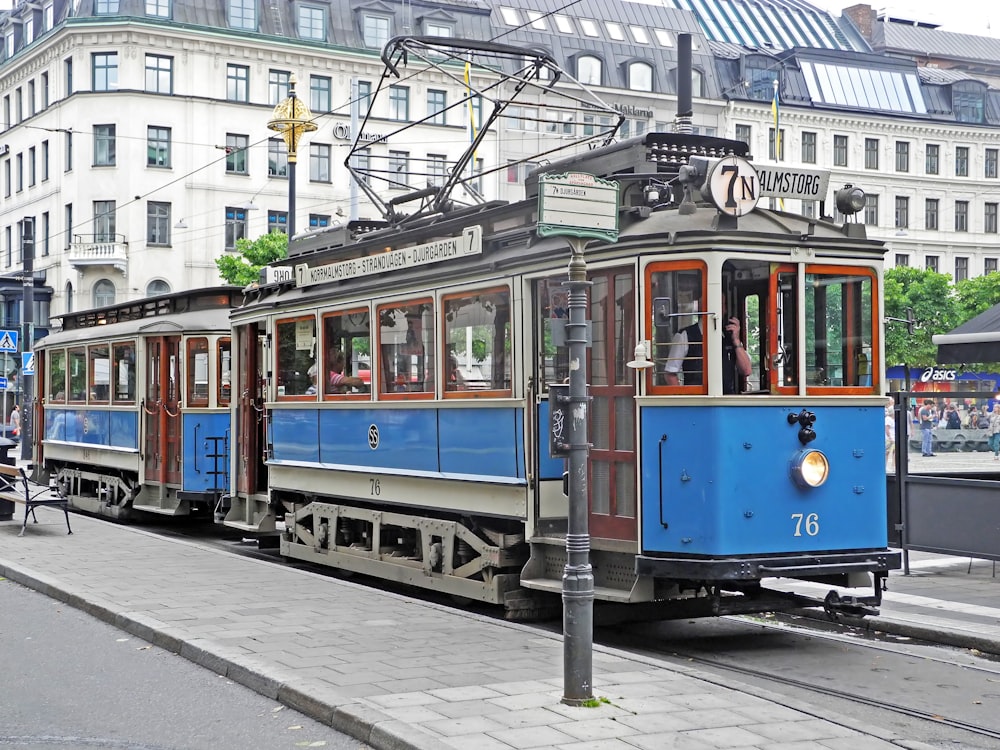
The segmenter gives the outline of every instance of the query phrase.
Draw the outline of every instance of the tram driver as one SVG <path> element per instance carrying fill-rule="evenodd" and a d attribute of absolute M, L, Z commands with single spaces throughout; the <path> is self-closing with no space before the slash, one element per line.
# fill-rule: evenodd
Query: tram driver
<path fill-rule="evenodd" d="M 703 385 L 703 369 L 704 365 L 703 346 L 704 337 L 702 323 L 706 316 L 700 316 L 697 322 L 682 329 L 673 337 L 664 367 L 665 385 L 671 386 L 684 385 Z M 727 311 L 723 306 L 723 317 L 726 321 L 722 338 L 721 360 L 722 364 L 723 394 L 733 394 L 741 392 L 741 384 L 752 372 L 752 363 L 740 337 L 740 321 L 738 317 L 727 317 Z M 683 383 L 680 381 L 683 372 Z"/>

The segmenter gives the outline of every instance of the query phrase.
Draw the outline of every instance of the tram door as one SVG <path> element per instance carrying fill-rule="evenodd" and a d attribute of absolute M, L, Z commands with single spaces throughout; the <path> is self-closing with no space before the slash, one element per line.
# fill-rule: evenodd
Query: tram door
<path fill-rule="evenodd" d="M 180 484 L 182 480 L 182 460 L 180 398 L 180 336 L 164 336 L 146 338 L 147 357 L 145 398 L 143 403 L 145 422 L 145 452 L 144 463 L 146 478 L 165 484 Z"/>
<path fill-rule="evenodd" d="M 589 351 L 590 427 L 589 530 L 593 537 L 623 540 L 637 540 L 635 431 L 636 427 L 635 384 L 634 371 L 625 365 L 632 358 L 636 340 L 634 271 L 629 268 L 604 270 L 590 273 L 589 316 L 592 327 L 592 346 Z"/>
<path fill-rule="evenodd" d="M 236 328 L 236 345 L 239 359 L 236 378 L 237 422 L 238 447 L 236 473 L 236 489 L 239 494 L 245 497 L 267 491 L 267 477 L 263 452 L 266 445 L 264 410 L 265 396 L 264 392 L 265 382 L 263 359 L 265 351 L 262 339 L 263 333 L 255 323 Z"/>

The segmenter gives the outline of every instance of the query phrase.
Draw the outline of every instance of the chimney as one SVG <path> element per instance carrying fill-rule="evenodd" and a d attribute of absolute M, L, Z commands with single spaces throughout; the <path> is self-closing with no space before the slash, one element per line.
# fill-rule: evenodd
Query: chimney
<path fill-rule="evenodd" d="M 864 4 L 859 4 L 843 9 L 842 14 L 848 17 L 864 39 L 873 44 L 875 27 L 877 22 L 877 13 L 870 5 Z"/>

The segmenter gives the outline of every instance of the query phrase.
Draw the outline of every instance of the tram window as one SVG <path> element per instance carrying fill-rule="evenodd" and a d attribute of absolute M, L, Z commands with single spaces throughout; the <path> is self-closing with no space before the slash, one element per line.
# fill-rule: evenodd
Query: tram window
<path fill-rule="evenodd" d="M 49 382 L 48 397 L 49 401 L 56 403 L 61 403 L 66 401 L 66 354 L 65 350 L 53 350 L 49 355 L 49 361 L 48 365 L 49 373 Z"/>
<path fill-rule="evenodd" d="M 89 346 L 89 352 L 90 402 L 95 403 L 107 403 L 109 399 L 110 387 L 110 361 L 108 343 Z"/>
<path fill-rule="evenodd" d="M 315 396 L 316 390 L 310 378 L 317 372 L 316 341 L 316 322 L 313 316 L 291 319 L 279 320 L 276 325 L 277 339 L 277 395 L 279 399 L 296 396 Z"/>
<path fill-rule="evenodd" d="M 86 350 L 82 347 L 68 350 L 69 400 L 73 402 L 85 402 L 87 397 L 87 363 Z"/>
<path fill-rule="evenodd" d="M 189 339 L 187 343 L 187 405 L 194 407 L 204 407 L 208 405 L 209 395 L 209 348 L 207 338 L 203 337 Z"/>
<path fill-rule="evenodd" d="M 485 391 L 493 395 L 511 395 L 510 354 L 510 293 L 506 288 L 444 296 L 442 303 L 446 354 L 443 360 L 445 392 L 468 396 Z"/>
<path fill-rule="evenodd" d="M 776 277 L 777 287 L 777 304 L 776 308 L 777 324 L 777 339 L 773 363 L 777 388 L 794 388 L 799 384 L 798 370 L 797 279 L 797 273 L 793 270 L 779 272 Z"/>
<path fill-rule="evenodd" d="M 648 271 L 652 358 L 654 363 L 653 374 L 653 386 L 684 387 L 686 392 L 705 393 L 706 389 L 704 348 L 702 344 L 703 320 L 706 309 L 705 269 L 703 264 L 695 262 L 652 265 Z"/>
<path fill-rule="evenodd" d="M 379 393 L 387 395 L 397 393 L 420 393 L 430 395 L 434 392 L 434 381 L 435 324 L 433 312 L 433 304 L 429 299 L 378 306 L 380 370 Z"/>
<path fill-rule="evenodd" d="M 873 278 L 869 275 L 845 273 L 840 269 L 829 269 L 829 272 L 807 273 L 805 279 L 806 330 L 805 335 L 806 359 L 806 382 L 808 386 L 829 387 L 872 388 L 873 383 L 873 297 Z"/>
<path fill-rule="evenodd" d="M 230 404 L 231 392 L 232 364 L 232 346 L 230 337 L 221 338 L 217 343 L 217 361 L 218 365 L 217 374 L 218 380 L 217 401 L 219 406 L 224 406 Z"/>
<path fill-rule="evenodd" d="M 539 363 L 538 370 L 541 376 L 541 387 L 545 393 L 549 383 L 565 383 L 569 375 L 569 351 L 566 342 L 566 324 L 568 320 L 568 292 L 563 286 L 564 278 L 539 280 L 536 288 L 537 320 L 540 327 L 539 335 L 541 344 L 538 348 Z"/>
<path fill-rule="evenodd" d="M 136 349 L 134 342 L 113 344 L 114 378 L 114 403 L 134 403 L 136 386 Z"/>
<path fill-rule="evenodd" d="M 352 310 L 327 314 L 323 318 L 323 347 L 324 357 L 320 371 L 325 374 L 322 380 L 324 396 L 331 396 L 370 392 L 371 367 L 370 311 L 366 308 Z"/>

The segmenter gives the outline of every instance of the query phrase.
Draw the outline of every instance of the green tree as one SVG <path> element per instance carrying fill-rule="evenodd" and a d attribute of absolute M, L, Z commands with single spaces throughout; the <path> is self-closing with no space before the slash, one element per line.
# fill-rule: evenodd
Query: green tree
<path fill-rule="evenodd" d="M 959 325 L 987 310 L 1000 302 L 1000 273 L 994 272 L 983 276 L 966 279 L 957 283 L 955 287 L 960 318 Z"/>
<path fill-rule="evenodd" d="M 933 271 L 904 266 L 886 269 L 884 290 L 885 298 L 885 312 L 887 317 L 903 319 L 907 318 L 907 308 L 913 308 L 917 328 L 912 335 L 908 332 L 906 323 L 888 321 L 885 326 L 886 366 L 904 364 L 914 367 L 927 366 L 936 363 L 936 348 L 931 340 L 933 335 L 948 332 L 963 321 L 957 293 L 950 283 L 950 276 Z"/>
<path fill-rule="evenodd" d="M 215 260 L 221 277 L 228 283 L 240 286 L 246 286 L 259 280 L 261 269 L 270 263 L 287 257 L 288 236 L 281 232 L 270 232 L 253 241 L 243 238 L 236 240 L 237 254 L 225 254 Z"/>

